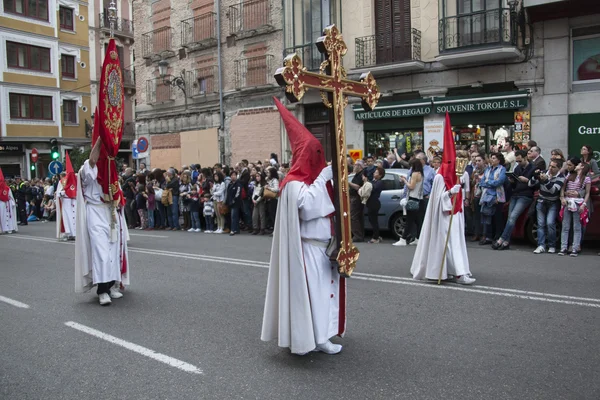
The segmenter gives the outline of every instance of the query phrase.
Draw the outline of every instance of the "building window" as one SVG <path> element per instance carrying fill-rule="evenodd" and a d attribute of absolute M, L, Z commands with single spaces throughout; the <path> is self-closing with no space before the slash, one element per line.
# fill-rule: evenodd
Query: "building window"
<path fill-rule="evenodd" d="M 16 14 L 31 18 L 47 21 L 49 20 L 48 9 L 48 0 L 4 0 L 4 11 L 10 13 Z"/>
<path fill-rule="evenodd" d="M 63 78 L 66 78 L 75 79 L 75 57 L 66 55 L 62 54 L 64 55 L 61 55 L 61 74 Z"/>
<path fill-rule="evenodd" d="M 7 59 L 9 68 L 18 68 L 22 69 L 46 72 L 50 72 L 50 49 L 41 47 L 33 46 L 12 42 L 7 42 Z"/>
<path fill-rule="evenodd" d="M 590 83 L 591 81 L 600 82 L 600 25 L 594 27 L 590 27 L 573 29 L 572 36 L 572 58 L 573 82 L 583 82 Z"/>
<path fill-rule="evenodd" d="M 50 96 L 27 95 L 11 93 L 9 94 L 10 112 L 10 118 L 13 119 L 48 120 L 53 120 L 52 111 L 52 97 Z"/>
<path fill-rule="evenodd" d="M 63 123 L 73 124 L 77 124 L 77 101 L 73 100 L 63 100 Z"/>
<path fill-rule="evenodd" d="M 60 28 L 65 30 L 72 31 L 74 30 L 73 13 L 73 9 L 61 6 L 60 6 L 59 10 L 60 22 Z"/>

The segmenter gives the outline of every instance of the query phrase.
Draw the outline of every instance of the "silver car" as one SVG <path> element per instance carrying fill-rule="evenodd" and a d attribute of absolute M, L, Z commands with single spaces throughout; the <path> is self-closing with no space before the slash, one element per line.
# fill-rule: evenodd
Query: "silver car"
<path fill-rule="evenodd" d="M 386 169 L 384 178 L 382 180 L 384 187 L 381 193 L 380 198 L 381 207 L 378 215 L 380 231 L 391 231 L 397 239 L 400 237 L 403 231 L 405 223 L 405 217 L 403 213 L 403 209 L 399 203 L 403 192 L 404 184 L 400 179 L 400 176 L 408 177 L 409 169 Z M 366 229 L 372 229 L 368 220 L 367 210 L 365 206 L 364 223 Z M 354 177 L 354 173 L 349 176 L 350 181 Z"/>

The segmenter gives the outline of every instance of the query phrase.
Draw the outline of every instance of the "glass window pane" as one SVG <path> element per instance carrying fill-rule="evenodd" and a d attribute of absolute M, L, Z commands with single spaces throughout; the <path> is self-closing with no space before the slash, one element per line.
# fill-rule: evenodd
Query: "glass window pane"
<path fill-rule="evenodd" d="M 27 48 L 24 46 L 17 46 L 18 54 L 18 66 L 23 68 L 27 68 L 29 65 L 27 61 Z"/>
<path fill-rule="evenodd" d="M 20 104 L 20 117 L 23 118 L 30 118 L 30 113 L 29 100 L 29 96 L 24 95 L 20 95 L 22 96 L 19 96 Z"/>
<path fill-rule="evenodd" d="M 33 116 L 34 119 L 41 119 L 43 114 L 42 113 L 42 98 L 39 96 L 32 96 Z"/>
<path fill-rule="evenodd" d="M 10 117 L 13 118 L 18 118 L 19 116 L 19 96 L 14 94 L 10 94 L 9 96 L 10 108 Z"/>
<path fill-rule="evenodd" d="M 24 8 L 25 0 L 15 0 L 15 12 L 18 13 L 23 14 L 24 12 Z"/>
<path fill-rule="evenodd" d="M 40 62 L 41 70 L 50 72 L 50 53 L 49 49 L 41 49 L 39 50 L 40 56 Z"/>
<path fill-rule="evenodd" d="M 36 69 L 37 70 L 41 69 L 40 66 L 40 59 L 39 48 L 34 47 L 30 47 L 29 51 L 30 53 L 30 63 L 29 67 L 32 69 Z"/>
<path fill-rule="evenodd" d="M 50 97 L 43 97 L 43 118 L 46 119 L 52 119 L 52 98 Z"/>
<path fill-rule="evenodd" d="M 573 81 L 580 81 L 600 79 L 600 37 L 596 37 L 592 38 L 573 40 Z"/>
<path fill-rule="evenodd" d="M 7 43 L 7 56 L 8 66 L 10 66 L 14 67 L 19 65 L 18 62 L 18 49 L 16 45 L 12 43 Z"/>
<path fill-rule="evenodd" d="M 47 0 L 37 0 L 37 9 L 38 7 L 37 16 L 38 18 L 46 20 L 48 19 L 48 9 Z"/>

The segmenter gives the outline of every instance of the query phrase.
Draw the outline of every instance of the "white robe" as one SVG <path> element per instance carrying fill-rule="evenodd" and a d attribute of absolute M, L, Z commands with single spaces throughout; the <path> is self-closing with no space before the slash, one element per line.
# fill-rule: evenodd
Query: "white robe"
<path fill-rule="evenodd" d="M 111 239 L 111 222 L 110 207 L 102 201 L 102 189 L 97 180 L 97 166 L 91 169 L 87 159 L 77 175 L 77 213 L 76 224 L 79 235 L 75 244 L 75 292 L 83 292 L 90 290 L 95 284 L 113 281 L 120 282 L 124 285 L 129 285 L 131 266 L 128 259 L 127 246 L 128 232 L 122 210 L 117 211 L 116 232 L 116 237 Z M 126 257 L 127 269 L 126 274 L 121 274 L 121 265 L 122 257 Z"/>
<path fill-rule="evenodd" d="M 326 217 L 333 212 L 334 208 L 326 188 L 326 180 L 320 176 L 310 187 L 301 182 L 293 181 L 286 184 L 279 200 L 272 246 L 264 312 L 261 340 L 266 341 L 277 339 L 279 347 L 289 347 L 293 353 L 302 354 L 309 352 L 336 335 L 343 336 L 346 327 L 345 310 L 345 281 L 332 266 L 325 252 L 331 233 L 330 219 Z"/>
<path fill-rule="evenodd" d="M 410 271 L 414 279 L 418 280 L 427 279 L 438 280 L 446 237 L 448 232 L 452 202 L 447 193 L 444 180 L 442 175 L 438 174 L 435 177 L 419 240 Z M 464 231 L 464 215 L 462 211 L 454 214 L 443 271 L 441 279 L 448 279 L 448 274 L 456 276 L 469 275 L 470 271 Z"/>
<path fill-rule="evenodd" d="M 9 189 L 9 201 L 7 202 L 0 201 L 0 233 L 14 232 L 18 232 L 16 205 L 12 192 Z"/>
<path fill-rule="evenodd" d="M 77 200 L 66 197 L 64 189 L 61 182 L 59 182 L 57 187 L 55 199 L 56 209 L 56 236 L 59 240 L 63 234 L 67 237 L 76 237 L 76 216 Z M 61 232 L 61 223 L 64 228 L 64 232 Z"/>

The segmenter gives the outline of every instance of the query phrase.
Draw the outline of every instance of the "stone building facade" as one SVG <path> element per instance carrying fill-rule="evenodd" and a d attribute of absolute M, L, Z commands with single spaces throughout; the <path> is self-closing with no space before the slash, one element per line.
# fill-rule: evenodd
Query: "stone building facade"
<path fill-rule="evenodd" d="M 136 135 L 149 137 L 150 149 L 147 160 L 151 166 L 163 168 L 195 163 L 211 165 L 217 162 L 232 163 L 244 158 L 254 160 L 267 158 L 271 152 L 278 152 L 281 146 L 281 131 L 278 117 L 274 111 L 272 96 L 282 94 L 272 77 L 283 53 L 282 12 L 281 3 L 275 0 L 221 1 L 219 5 L 215 0 L 195 0 L 188 2 L 176 0 L 134 2 L 137 101 L 136 106 Z M 167 74 L 161 75 L 160 64 Z"/>

